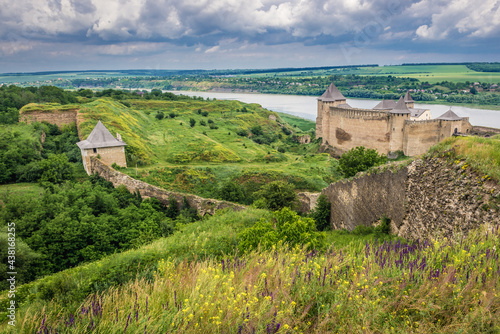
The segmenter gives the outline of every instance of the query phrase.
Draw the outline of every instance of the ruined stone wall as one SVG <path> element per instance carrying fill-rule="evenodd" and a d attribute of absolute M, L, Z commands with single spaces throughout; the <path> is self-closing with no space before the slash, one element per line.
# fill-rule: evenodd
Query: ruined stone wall
<path fill-rule="evenodd" d="M 345 151 L 358 146 L 363 146 L 375 149 L 386 154 L 389 150 L 390 137 L 389 126 L 389 114 L 382 112 L 374 112 L 361 109 L 348 109 L 332 107 L 324 116 L 328 121 L 328 128 L 323 121 L 323 142 Z"/>
<path fill-rule="evenodd" d="M 154 186 L 142 181 L 134 179 L 129 176 L 122 173 L 105 164 L 95 157 L 90 157 L 91 170 L 96 173 L 108 181 L 112 182 L 115 187 L 123 185 L 130 191 L 133 192 L 139 191 L 139 192 L 143 198 L 148 198 L 152 197 L 156 198 L 165 205 L 167 205 L 171 197 L 175 199 L 179 208 L 181 205 L 185 196 L 190 206 L 198 211 L 200 215 L 208 214 L 213 215 L 218 210 L 226 208 L 230 208 L 234 210 L 242 210 L 246 207 L 229 202 L 212 199 L 208 199 L 190 194 L 184 194 L 170 191 Z"/>
<path fill-rule="evenodd" d="M 20 121 L 25 123 L 42 122 L 44 121 L 52 124 L 56 124 L 60 129 L 64 125 L 73 124 L 71 123 L 76 123 L 77 119 L 77 110 L 62 111 L 40 112 L 34 112 L 22 113 L 20 116 Z"/>
<path fill-rule="evenodd" d="M 374 222 L 378 220 L 384 215 L 401 225 L 406 213 L 404 204 L 406 184 L 406 169 L 403 169 L 396 173 L 388 171 L 377 174 L 366 175 L 346 182 L 342 181 L 332 184 L 321 192 L 326 195 L 331 205 L 331 220 L 332 228 L 337 229 L 345 228 L 352 231 L 357 225 L 364 225 L 369 226 Z"/>
<path fill-rule="evenodd" d="M 500 224 L 500 188 L 497 183 L 473 171 L 465 162 L 441 157 L 427 157 L 413 161 L 409 166 L 396 172 L 386 171 L 379 174 L 367 174 L 346 182 L 340 181 L 322 190 L 332 205 L 331 224 L 333 228 L 344 228 L 351 230 L 360 225 L 371 225 L 385 215 L 391 219 L 392 232 L 404 238 L 415 239 L 439 235 L 450 236 L 464 234 L 484 223 Z"/>
<path fill-rule="evenodd" d="M 483 223 L 500 224 L 500 189 L 497 183 L 484 176 L 477 174 L 463 161 L 434 157 L 415 160 L 408 168 L 408 174 L 406 190 L 407 214 L 401 225 L 396 227 L 396 233 L 400 236 L 413 239 L 439 235 L 450 236 L 458 234 L 465 234 L 472 229 Z"/>

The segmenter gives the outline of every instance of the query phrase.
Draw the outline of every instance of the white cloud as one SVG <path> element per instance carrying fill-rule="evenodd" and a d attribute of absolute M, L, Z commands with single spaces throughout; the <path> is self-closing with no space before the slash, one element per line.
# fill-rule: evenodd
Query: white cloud
<path fill-rule="evenodd" d="M 414 17 L 423 18 L 431 18 L 426 23 L 419 26 L 415 31 L 417 36 L 422 39 L 433 40 L 442 40 L 447 38 L 452 34 L 457 34 L 466 37 L 484 38 L 491 37 L 498 35 L 500 31 L 500 1 L 496 0 L 484 0 L 480 1 L 468 0 L 438 1 L 422 0 L 410 7 L 406 12 Z"/>

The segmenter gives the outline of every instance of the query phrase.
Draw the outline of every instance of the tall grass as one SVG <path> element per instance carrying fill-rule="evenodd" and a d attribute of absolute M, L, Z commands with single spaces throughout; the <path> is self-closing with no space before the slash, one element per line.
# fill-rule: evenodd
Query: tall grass
<path fill-rule="evenodd" d="M 497 135 L 491 138 L 472 137 L 450 137 L 433 147 L 430 151 L 432 154 L 438 152 L 443 153 L 445 157 L 463 159 L 467 162 L 466 163 L 483 174 L 489 176 L 497 181 L 500 181 L 500 136 Z"/>
<path fill-rule="evenodd" d="M 217 260 L 210 259 L 199 262 L 183 262 L 179 264 L 168 258 L 160 259 L 154 281 L 139 280 L 103 293 L 91 296 L 79 306 L 69 309 L 57 302 L 34 304 L 19 313 L 21 332 L 32 333 L 243 333 L 433 333 L 492 333 L 500 331 L 500 273 L 499 256 L 500 238 L 499 227 L 495 226 L 473 232 L 467 238 L 426 240 L 406 244 L 399 241 L 367 242 L 362 250 L 331 248 L 323 252 L 278 247 L 268 252 L 256 252 L 243 257 L 232 256 Z"/>

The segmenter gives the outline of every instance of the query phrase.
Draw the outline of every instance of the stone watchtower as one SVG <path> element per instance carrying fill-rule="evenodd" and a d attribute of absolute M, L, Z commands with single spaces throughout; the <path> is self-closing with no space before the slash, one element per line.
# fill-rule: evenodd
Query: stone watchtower
<path fill-rule="evenodd" d="M 90 159 L 93 156 L 100 156 L 101 161 L 111 166 L 114 163 L 122 167 L 127 167 L 124 148 L 127 144 L 121 140 L 121 136 L 117 133 L 117 138 L 115 138 L 103 124 L 100 120 L 90 134 L 87 139 L 79 142 L 77 144 L 81 151 L 84 168 L 88 175 L 92 174 Z"/>

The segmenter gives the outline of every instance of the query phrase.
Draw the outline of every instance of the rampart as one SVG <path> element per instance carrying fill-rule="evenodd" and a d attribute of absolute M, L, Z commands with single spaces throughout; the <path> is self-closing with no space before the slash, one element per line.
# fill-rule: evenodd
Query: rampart
<path fill-rule="evenodd" d="M 476 173 L 463 162 L 436 157 L 426 157 L 413 161 L 410 165 L 395 172 L 389 170 L 376 174 L 366 174 L 346 182 L 342 181 L 332 184 L 323 191 L 332 205 L 331 224 L 333 228 L 344 228 L 351 230 L 360 225 L 368 226 L 374 224 L 384 215 L 391 219 L 392 232 L 404 238 L 417 239 L 440 234 L 446 236 L 465 233 L 483 223 L 500 224 L 500 188 L 497 183 Z"/>
<path fill-rule="evenodd" d="M 36 111 L 21 113 L 20 117 L 20 121 L 27 123 L 40 122 L 47 122 L 52 124 L 56 124 L 60 128 L 65 125 L 68 125 L 77 122 L 77 117 L 78 109 L 72 110 L 63 110 L 65 111 L 54 110 L 49 112 L 47 111 Z"/>
<path fill-rule="evenodd" d="M 378 174 L 373 174 L 354 179 L 346 182 L 342 181 L 332 184 L 321 192 L 326 195 L 331 204 L 331 220 L 332 228 L 353 230 L 357 225 L 364 225 L 368 226 L 385 215 L 401 225 L 406 214 L 405 207 L 405 189 L 407 173 L 405 169 L 395 173 L 388 171 Z"/>
<path fill-rule="evenodd" d="M 208 199 L 190 194 L 184 194 L 170 191 L 154 186 L 142 181 L 137 180 L 114 169 L 110 166 L 105 164 L 94 156 L 90 158 L 92 172 L 96 173 L 108 181 L 110 181 L 116 187 L 123 185 L 131 192 L 139 192 L 143 198 L 148 198 L 153 197 L 158 199 L 163 205 L 168 205 L 170 198 L 174 198 L 176 201 L 179 208 L 181 207 L 184 197 L 191 207 L 195 208 L 202 216 L 208 213 L 208 214 L 213 215 L 218 210 L 226 208 L 230 208 L 234 210 L 242 210 L 246 207 L 229 202 L 212 199 Z"/>

